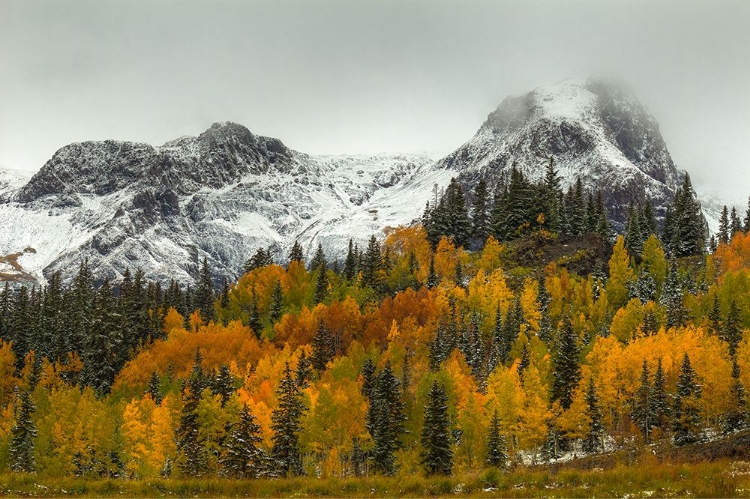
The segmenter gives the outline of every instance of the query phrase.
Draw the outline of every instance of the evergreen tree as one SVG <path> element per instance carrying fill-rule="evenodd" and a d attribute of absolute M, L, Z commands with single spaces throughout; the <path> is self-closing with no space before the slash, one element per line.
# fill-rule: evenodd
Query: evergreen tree
<path fill-rule="evenodd" d="M 569 318 L 566 315 L 563 319 L 561 329 L 558 334 L 559 338 L 559 344 L 555 350 L 553 356 L 553 370 L 552 391 L 551 398 L 552 402 L 559 401 L 562 408 L 566 410 L 570 407 L 573 399 L 573 393 L 579 382 L 581 377 L 579 361 L 579 349 L 576 336 Z"/>
<path fill-rule="evenodd" d="M 719 298 L 718 293 L 714 293 L 713 298 L 712 306 L 707 315 L 708 321 L 709 331 L 710 333 L 718 336 L 722 336 L 724 332 L 722 326 L 722 321 Z"/>
<path fill-rule="evenodd" d="M 545 225 L 552 233 L 560 233 L 562 228 L 561 212 L 561 194 L 560 181 L 557 170 L 555 167 L 554 158 L 550 156 L 546 169 L 542 187 L 541 204 L 543 208 L 545 216 Z"/>
<path fill-rule="evenodd" d="M 745 219 L 744 217 L 743 229 L 745 233 L 746 233 L 750 232 L 750 196 L 748 199 L 748 206 L 746 212 Z"/>
<path fill-rule="evenodd" d="M 309 382 L 312 377 L 312 371 L 311 362 L 308 358 L 304 350 L 303 350 L 298 360 L 296 372 L 296 382 L 299 388 L 303 389 L 309 386 Z"/>
<path fill-rule="evenodd" d="M 666 430 L 668 426 L 671 415 L 671 411 L 670 396 L 667 392 L 666 387 L 666 377 L 662 365 L 662 361 L 660 357 L 657 362 L 657 368 L 654 375 L 653 392 L 653 399 L 652 409 L 655 419 L 654 427 L 657 427 L 662 430 Z"/>
<path fill-rule="evenodd" d="M 161 382 L 159 377 L 156 371 L 154 371 L 151 376 L 149 382 L 147 391 L 150 395 L 156 406 L 160 406 L 163 400 L 163 397 L 161 391 Z"/>
<path fill-rule="evenodd" d="M 704 250 L 706 233 L 706 228 L 700 205 L 696 199 L 693 191 L 689 176 L 686 175 L 681 186 L 676 192 L 672 210 L 668 212 L 668 216 L 665 222 L 665 244 L 671 256 L 677 258 L 702 254 Z"/>
<path fill-rule="evenodd" d="M 691 365 L 687 352 L 683 359 L 678 379 L 677 388 L 677 393 L 674 402 L 672 427 L 676 445 L 682 445 L 692 443 L 698 440 L 700 428 L 700 415 L 698 401 L 701 397 L 702 393 L 701 387 L 697 383 L 696 374 Z"/>
<path fill-rule="evenodd" d="M 739 216 L 735 207 L 732 207 L 730 218 L 730 240 L 736 234 L 743 231 L 743 226 L 742 222 L 739 217 Z"/>
<path fill-rule="evenodd" d="M 729 213 L 726 205 L 724 205 L 721 214 L 720 218 L 720 222 L 718 232 L 718 242 L 721 244 L 728 244 L 730 237 L 730 228 Z"/>
<path fill-rule="evenodd" d="M 583 450 L 589 453 L 598 452 L 603 449 L 603 439 L 605 432 L 601 407 L 600 399 L 597 393 L 593 378 L 590 376 L 587 390 L 585 394 L 586 410 L 586 415 L 590 422 L 588 431 L 583 442 Z"/>
<path fill-rule="evenodd" d="M 500 421 L 497 410 L 495 408 L 492 418 L 490 422 L 489 431 L 487 439 L 487 444 L 485 464 L 491 467 L 495 467 L 503 469 L 507 467 L 508 456 L 506 440 L 500 430 Z"/>
<path fill-rule="evenodd" d="M 235 391 L 234 378 L 231 374 L 229 367 L 225 364 L 222 364 L 219 369 L 218 373 L 213 376 L 211 382 L 211 390 L 214 395 L 221 395 L 221 406 L 223 409 Z"/>
<path fill-rule="evenodd" d="M 376 382 L 376 368 L 371 358 L 367 357 L 364 362 L 361 369 L 362 383 L 361 392 L 363 396 L 369 400 L 372 395 L 372 391 Z"/>
<path fill-rule="evenodd" d="M 204 323 L 208 323 L 215 320 L 215 313 L 214 308 L 215 294 L 211 275 L 206 258 L 204 257 L 195 292 L 195 305 L 199 312 Z"/>
<path fill-rule="evenodd" d="M 372 452 L 373 463 L 376 470 L 387 475 L 392 475 L 396 472 L 395 453 L 401 446 L 400 437 L 405 431 L 404 422 L 406 418 L 404 411 L 404 405 L 400 398 L 401 391 L 398 382 L 391 369 L 390 361 L 387 361 L 382 372 L 377 377 L 371 392 L 369 409 L 367 416 L 366 427 L 374 442 L 374 448 Z"/>
<path fill-rule="evenodd" d="M 431 289 L 435 288 L 439 283 L 435 268 L 435 263 L 434 256 L 432 253 L 430 256 L 430 260 L 428 276 L 426 286 Z"/>
<path fill-rule="evenodd" d="M 304 262 L 304 255 L 302 247 L 297 240 L 295 241 L 289 255 L 289 263 L 296 262 L 300 262 L 300 263 Z"/>
<path fill-rule="evenodd" d="M 747 426 L 750 421 L 750 414 L 748 414 L 747 399 L 745 390 L 740 378 L 740 369 L 736 358 L 733 358 L 729 401 L 730 405 L 730 409 L 726 412 L 722 418 L 722 425 L 724 433 L 729 433 L 743 429 Z"/>
<path fill-rule="evenodd" d="M 35 471 L 34 445 L 34 441 L 37 436 L 37 429 L 32 419 L 32 415 L 36 408 L 31 398 L 31 394 L 28 390 L 24 390 L 17 394 L 18 402 L 15 417 L 15 422 L 11 429 L 11 439 L 9 453 L 9 461 L 11 470 L 15 472 L 24 472 L 29 473 Z"/>
<path fill-rule="evenodd" d="M 730 355 L 734 356 L 742 339 L 741 317 L 741 313 L 739 308 L 734 300 L 731 300 L 728 314 L 723 326 L 723 339 L 728 342 Z"/>
<path fill-rule="evenodd" d="M 641 211 L 630 205 L 628 212 L 628 218 L 626 226 L 626 233 L 624 241 L 626 247 L 631 255 L 641 255 L 643 251 L 644 237 L 642 230 Z"/>
<path fill-rule="evenodd" d="M 253 270 L 267 266 L 273 264 L 273 258 L 270 249 L 259 248 L 253 256 L 244 264 L 243 269 L 243 273 L 246 274 Z"/>
<path fill-rule="evenodd" d="M 380 286 L 380 278 L 379 274 L 382 264 L 382 259 L 380 246 L 375 236 L 373 234 L 369 241 L 364 257 L 362 272 L 362 281 L 363 285 L 371 287 L 376 290 L 379 290 Z"/>
<path fill-rule="evenodd" d="M 301 419 L 306 409 L 303 404 L 302 396 L 287 362 L 283 377 L 277 390 L 278 405 L 272 414 L 273 446 L 271 455 L 275 462 L 277 473 L 281 476 L 296 476 L 304 474 L 298 446 L 298 438 L 301 431 Z"/>
<path fill-rule="evenodd" d="M 321 264 L 317 266 L 317 275 L 314 296 L 314 304 L 322 303 L 328 295 L 329 291 L 328 267 L 324 259 Z"/>
<path fill-rule="evenodd" d="M 421 461 L 423 467 L 428 476 L 437 475 L 451 475 L 453 467 L 453 451 L 451 445 L 451 437 L 449 429 L 450 423 L 448 413 L 448 397 L 443 387 L 435 380 L 428 395 L 428 403 L 425 407 L 424 421 L 421 433 L 421 442 L 422 446 Z"/>
<path fill-rule="evenodd" d="M 84 381 L 100 394 L 108 394 L 120 367 L 119 362 L 123 341 L 114 299 L 108 280 L 105 280 L 95 296 L 91 327 L 88 336 L 83 339 L 84 357 Z"/>
<path fill-rule="evenodd" d="M 308 267 L 308 271 L 312 272 L 323 266 L 327 267 L 328 263 L 324 252 L 321 243 L 319 243 L 315 254 L 311 260 Z"/>
<path fill-rule="evenodd" d="M 478 248 L 483 246 L 489 235 L 490 231 L 488 192 L 486 181 L 482 178 L 478 182 L 474 192 L 471 215 L 472 231 L 472 237 L 476 240 L 474 246 Z"/>
<path fill-rule="evenodd" d="M 666 327 L 677 327 L 685 324 L 688 318 L 689 313 L 684 304 L 683 293 L 678 274 L 676 261 L 672 260 L 669 266 L 663 290 L 661 296 L 661 301 L 666 307 Z"/>
<path fill-rule="evenodd" d="M 190 477 L 201 476 L 205 471 L 205 465 L 207 457 L 206 452 L 200 432 L 198 416 L 198 408 L 205 385 L 205 376 L 201 366 L 202 358 L 198 349 L 193 369 L 182 390 L 183 406 L 180 417 L 180 423 L 175 432 L 175 437 L 177 444 L 177 451 L 179 455 L 178 466 L 183 475 Z"/>
<path fill-rule="evenodd" d="M 347 281 L 352 282 L 357 274 L 357 260 L 354 248 L 352 239 L 349 239 L 347 256 L 346 257 L 344 264 L 343 274 Z"/>
<path fill-rule="evenodd" d="M 260 434 L 261 428 L 255 421 L 255 417 L 249 410 L 247 405 L 243 405 L 237 422 L 232 425 L 220 459 L 222 474 L 234 478 L 258 478 L 261 473 L 263 451 L 258 447 L 262 440 Z"/>
<path fill-rule="evenodd" d="M 640 380 L 640 384 L 634 395 L 631 417 L 641 431 L 647 443 L 650 442 L 652 429 L 656 422 L 656 418 L 654 400 L 654 390 L 651 384 L 648 363 L 644 359 Z"/>
<path fill-rule="evenodd" d="M 641 232 L 644 238 L 644 241 L 648 239 L 651 235 L 657 235 L 657 227 L 655 213 L 649 197 L 646 197 L 645 202 L 641 205 L 640 210 Z"/>
<path fill-rule="evenodd" d="M 271 303 L 270 310 L 269 314 L 271 322 L 274 324 L 280 320 L 283 315 L 284 311 L 284 296 L 281 284 L 281 282 L 277 280 L 274 285 L 271 297 Z"/>
<path fill-rule="evenodd" d="M 327 364 L 335 357 L 335 348 L 333 335 L 325 326 L 322 320 L 321 320 L 312 340 L 312 352 L 310 360 L 313 368 L 319 371 L 325 371 Z"/>
<path fill-rule="evenodd" d="M 366 452 L 361 448 L 360 439 L 357 437 L 353 437 L 352 442 L 352 447 L 351 460 L 353 475 L 356 477 L 360 477 L 364 475 L 366 471 L 365 469 L 366 461 Z"/>

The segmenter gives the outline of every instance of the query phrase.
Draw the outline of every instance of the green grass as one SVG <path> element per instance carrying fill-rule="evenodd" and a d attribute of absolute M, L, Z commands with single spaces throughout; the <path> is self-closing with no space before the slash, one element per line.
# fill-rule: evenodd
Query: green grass
<path fill-rule="evenodd" d="M 557 471 L 521 468 L 506 474 L 496 470 L 487 470 L 480 473 L 448 477 L 425 478 L 421 476 L 348 478 L 302 478 L 271 480 L 247 480 L 241 481 L 217 478 L 187 479 L 100 480 L 90 481 L 74 478 L 47 478 L 31 475 L 5 473 L 0 476 L 0 497 L 58 497 L 69 496 L 92 497 L 323 497 L 430 497 L 447 496 L 470 497 L 631 497 L 750 497 L 750 463 L 715 462 L 695 464 L 676 464 L 649 462 L 634 466 L 620 466 L 605 470 L 584 470 L 564 469 Z"/>

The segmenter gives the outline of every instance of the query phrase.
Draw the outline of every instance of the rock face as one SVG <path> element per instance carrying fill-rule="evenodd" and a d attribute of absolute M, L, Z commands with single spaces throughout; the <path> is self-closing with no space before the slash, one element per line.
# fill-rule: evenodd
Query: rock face
<path fill-rule="evenodd" d="M 515 163 L 532 180 L 540 180 L 550 155 L 554 156 L 565 187 L 580 177 L 587 188 L 601 189 L 616 229 L 623 229 L 628 203 L 648 195 L 661 215 L 685 175 L 674 166 L 655 121 L 625 86 L 595 79 L 578 79 L 536 89 L 526 95 L 506 98 L 489 117 L 472 139 L 438 163 L 418 155 L 310 156 L 290 149 L 277 139 L 259 136 L 236 123 L 216 123 L 197 137 L 184 137 L 159 146 L 119 141 L 85 142 L 64 146 L 25 185 L 7 174 L 0 175 L 0 256 L 17 254 L 22 270 L 40 281 L 58 269 L 69 279 L 84 258 L 99 279 L 117 279 L 126 268 L 141 267 L 151 280 L 193 282 L 202 258 L 207 258 L 217 281 L 237 278 L 244 263 L 259 247 L 270 247 L 278 261 L 283 261 L 297 239 L 310 255 L 321 242 L 330 257 L 343 259 L 349 237 L 363 245 L 369 236 L 386 228 L 418 220 L 427 202 L 455 176 L 470 190 L 482 176 L 492 184 Z M 23 252 L 29 246 L 37 252 Z"/>
<path fill-rule="evenodd" d="M 469 190 L 483 177 L 492 185 L 515 164 L 532 181 L 541 180 L 550 156 L 554 157 L 565 189 L 580 178 L 586 188 L 600 190 L 616 229 L 622 230 L 627 217 L 627 209 L 630 202 L 649 196 L 656 209 L 658 218 L 663 215 L 685 173 L 676 168 L 661 136 L 657 122 L 639 102 L 628 87 L 619 82 L 593 78 L 579 78 L 540 88 L 521 96 L 508 97 L 492 112 L 473 138 L 440 162 L 440 167 L 459 171 L 459 179 Z"/>
<path fill-rule="evenodd" d="M 322 241 L 330 256 L 341 256 L 350 237 L 362 241 L 389 225 L 408 224 L 418 217 L 431 191 L 421 187 L 419 179 L 427 176 L 432 160 L 416 155 L 338 156 L 313 157 L 289 149 L 277 139 L 254 135 L 246 127 L 233 123 L 216 123 L 197 137 L 184 137 L 159 146 L 118 141 L 86 142 L 63 146 L 25 186 L 5 189 L 0 201 L 0 254 L 14 253 L 29 245 L 39 250 L 19 258 L 25 270 L 41 279 L 58 269 L 69 277 L 85 257 L 97 278 L 117 279 L 126 268 L 141 267 L 149 278 L 165 281 L 174 278 L 185 283 L 191 283 L 204 256 L 212 268 L 217 282 L 237 278 L 245 261 L 258 247 L 271 247 L 280 261 L 297 238 L 310 253 Z"/>

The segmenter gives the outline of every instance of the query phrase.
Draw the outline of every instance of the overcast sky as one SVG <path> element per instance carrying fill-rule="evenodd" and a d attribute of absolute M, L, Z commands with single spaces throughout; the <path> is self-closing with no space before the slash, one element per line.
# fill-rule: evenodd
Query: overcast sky
<path fill-rule="evenodd" d="M 696 184 L 724 191 L 728 198 L 741 199 L 750 193 L 750 1 L 661 2 L 605 1 L 298 1 L 122 1 L 0 0 L 0 165 L 35 171 L 59 148 L 71 142 L 95 139 L 126 139 L 158 144 L 179 136 L 198 134 L 213 122 L 231 120 L 244 124 L 255 133 L 277 137 L 296 150 L 312 153 L 427 152 L 434 156 L 445 155 L 469 139 L 502 98 L 589 71 L 616 73 L 630 82 L 658 121 L 676 164 L 690 172 Z"/>

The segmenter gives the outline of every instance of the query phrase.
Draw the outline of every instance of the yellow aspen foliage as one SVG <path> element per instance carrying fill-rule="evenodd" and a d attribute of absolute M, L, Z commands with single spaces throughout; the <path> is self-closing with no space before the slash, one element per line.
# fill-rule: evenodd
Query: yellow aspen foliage
<path fill-rule="evenodd" d="M 557 425 L 562 435 L 571 439 L 580 439 L 584 437 L 590 426 L 590 421 L 586 413 L 586 405 L 584 397 L 584 393 L 580 386 L 574 391 L 572 402 L 569 408 L 563 411 L 557 419 Z"/>
<path fill-rule="evenodd" d="M 489 274 L 500 267 L 501 263 L 502 246 L 493 236 L 489 236 L 483 249 L 480 257 L 476 263 L 477 268 L 484 271 Z"/>
<path fill-rule="evenodd" d="M 606 286 L 608 299 L 611 311 L 613 312 L 627 303 L 630 283 L 634 280 L 635 275 L 630 265 L 630 258 L 627 251 L 624 246 L 624 239 L 619 235 L 609 262 L 609 279 Z"/>
<path fill-rule="evenodd" d="M 532 360 L 528 368 L 524 371 L 522 405 L 518 412 L 518 425 L 519 447 L 536 453 L 547 437 L 547 421 L 552 416 L 549 411 L 548 396 L 549 391 L 547 386 L 543 381 L 542 376 L 536 362 Z"/>
<path fill-rule="evenodd" d="M 425 229 L 420 225 L 409 227 L 400 226 L 396 228 L 390 228 L 385 230 L 386 234 L 385 245 L 391 249 L 392 255 L 404 260 L 408 263 L 409 255 L 412 254 L 416 257 L 418 265 L 417 276 L 419 282 L 426 282 L 429 272 L 430 261 L 432 253 Z"/>
<path fill-rule="evenodd" d="M 441 281 L 451 281 L 455 279 L 456 264 L 459 262 L 458 253 L 451 239 L 443 235 L 438 243 L 434 256 L 434 265 L 436 274 Z"/>
<path fill-rule="evenodd" d="M 12 349 L 12 343 L 0 340 L 0 408 L 4 407 L 13 400 L 14 396 L 13 387 L 20 385 L 20 380 L 15 377 L 16 364 L 16 358 Z"/>
<path fill-rule="evenodd" d="M 165 316 L 164 321 L 163 331 L 168 335 L 175 329 L 182 329 L 184 326 L 184 318 L 174 307 L 170 307 Z"/>
<path fill-rule="evenodd" d="M 657 291 L 661 289 L 666 278 L 667 268 L 667 263 L 664 250 L 660 242 L 656 236 L 652 234 L 648 238 L 644 243 L 642 257 L 641 268 L 647 272 L 654 280 Z"/>
<path fill-rule="evenodd" d="M 610 330 L 611 334 L 619 340 L 624 342 L 629 341 L 638 335 L 638 331 L 643 322 L 645 312 L 645 308 L 639 299 L 633 298 L 628 302 L 626 306 L 619 308 L 612 319 Z"/>
<path fill-rule="evenodd" d="M 541 319 L 541 312 L 537 300 L 539 289 L 538 281 L 527 278 L 524 282 L 523 289 L 521 295 L 521 303 L 523 311 L 524 320 L 536 334 L 539 330 L 539 322 Z"/>

